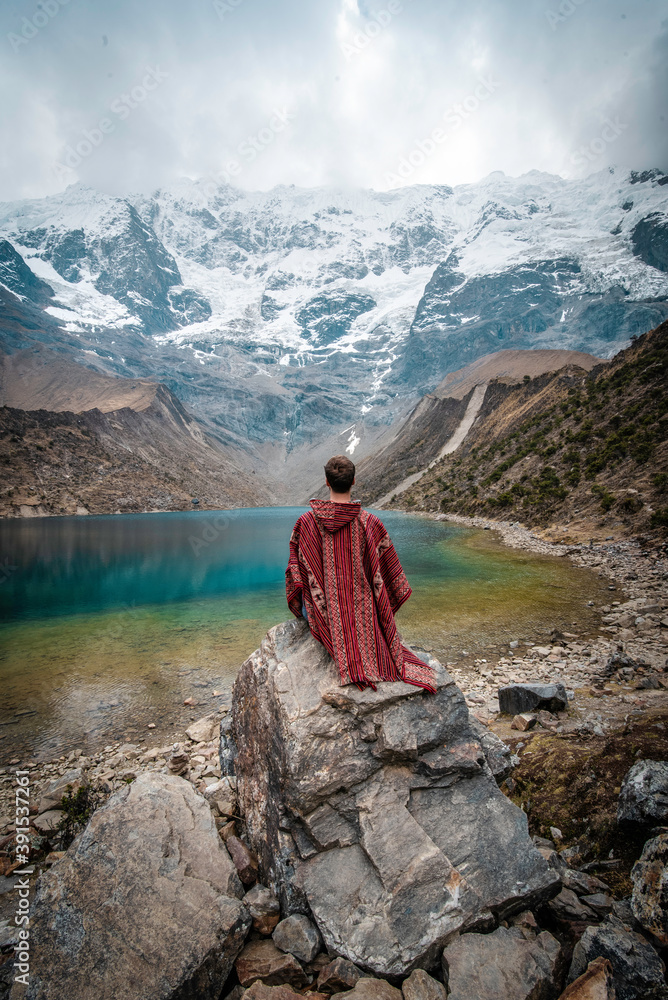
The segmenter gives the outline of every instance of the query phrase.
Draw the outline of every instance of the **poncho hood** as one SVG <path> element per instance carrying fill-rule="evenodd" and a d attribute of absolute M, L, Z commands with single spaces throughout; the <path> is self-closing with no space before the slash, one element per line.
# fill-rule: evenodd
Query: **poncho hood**
<path fill-rule="evenodd" d="M 327 500 L 311 499 L 310 503 L 313 513 L 319 523 L 326 531 L 333 533 L 359 516 L 361 509 L 361 502 L 339 503 Z"/>

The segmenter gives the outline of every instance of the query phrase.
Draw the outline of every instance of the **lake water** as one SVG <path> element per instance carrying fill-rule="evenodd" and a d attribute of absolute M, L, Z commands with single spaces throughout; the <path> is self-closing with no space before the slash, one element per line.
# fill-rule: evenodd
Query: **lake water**
<path fill-rule="evenodd" d="M 193 718 L 206 714 L 228 696 L 237 670 L 272 625 L 291 617 L 284 599 L 284 577 L 291 527 L 304 508 L 262 508 L 226 511 L 0 520 L 0 761 L 25 753 L 42 759 L 78 746 L 88 752 L 117 738 L 142 735 L 159 744 Z M 405 640 L 426 647 L 445 662 L 507 644 L 512 639 L 538 641 L 556 627 L 586 635 L 598 620 L 587 599 L 608 594 L 597 577 L 559 558 L 538 556 L 503 547 L 491 532 L 467 529 L 415 515 L 381 512 L 414 592 L 396 617 Z M 191 710 L 182 705 L 189 696 L 198 703 Z"/>

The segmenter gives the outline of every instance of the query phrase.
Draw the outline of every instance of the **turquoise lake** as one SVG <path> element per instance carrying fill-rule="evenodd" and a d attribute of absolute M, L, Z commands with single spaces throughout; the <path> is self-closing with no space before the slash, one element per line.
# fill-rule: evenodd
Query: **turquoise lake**
<path fill-rule="evenodd" d="M 3 695 L 0 711 L 0 760 L 27 753 L 40 759 L 78 746 L 87 751 L 121 738 L 146 737 L 154 746 L 227 699 L 238 668 L 271 626 L 290 617 L 285 600 L 284 575 L 292 526 L 304 508 L 261 508 L 223 511 L 0 520 L 0 673 Z M 445 663 L 500 648 L 513 639 L 538 641 L 556 627 L 586 634 L 598 620 L 586 601 L 604 592 L 597 576 L 575 568 L 565 559 L 537 556 L 502 546 L 491 531 L 472 530 L 412 514 L 381 512 L 414 592 L 396 618 L 405 640 L 432 650 Z M 194 698 L 196 706 L 184 707 L 184 698 Z"/>

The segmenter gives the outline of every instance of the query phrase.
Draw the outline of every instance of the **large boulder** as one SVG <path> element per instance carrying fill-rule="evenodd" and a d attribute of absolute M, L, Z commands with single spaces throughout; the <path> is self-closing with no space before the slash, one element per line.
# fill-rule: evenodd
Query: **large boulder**
<path fill-rule="evenodd" d="M 633 885 L 633 890 L 631 903 L 633 914 L 644 929 L 650 931 L 662 947 L 668 947 L 668 833 L 664 833 L 646 842 L 641 857 L 634 865 L 631 874 Z"/>
<path fill-rule="evenodd" d="M 618 801 L 617 814 L 617 821 L 622 824 L 659 825 L 668 823 L 668 761 L 640 760 L 633 765 L 624 777 Z"/>
<path fill-rule="evenodd" d="M 588 927 L 575 946 L 568 978 L 571 983 L 585 972 L 590 962 L 597 958 L 604 958 L 611 962 L 615 992 L 617 1000 L 668 1000 L 668 989 L 664 976 L 664 965 L 657 952 L 647 940 L 612 914 L 599 927 Z"/>
<path fill-rule="evenodd" d="M 445 942 L 460 929 L 489 925 L 493 914 L 504 915 L 548 897 L 559 889 L 558 878 L 529 840 L 526 816 L 500 792 L 470 721 L 464 697 L 444 668 L 425 653 L 436 671 L 437 691 L 433 696 L 403 682 L 380 683 L 377 691 L 341 685 L 335 664 L 301 620 L 273 627 L 258 650 L 243 664 L 234 686 L 230 740 L 220 755 L 226 758 L 230 744 L 239 748 L 235 766 L 239 799 L 251 846 L 260 860 L 263 879 L 281 898 L 284 914 L 300 912 L 313 915 L 330 954 L 341 955 L 365 969 L 382 975 L 402 975 L 417 967 L 434 967 Z"/>
<path fill-rule="evenodd" d="M 442 959 L 444 977 L 448 985 L 448 1000 L 552 1000 L 558 992 L 554 984 L 563 973 L 562 948 L 556 938 L 546 931 L 527 937 L 519 927 L 499 928 L 491 934 L 470 933 L 460 936 L 445 948 Z"/>
<path fill-rule="evenodd" d="M 564 685 L 560 683 L 547 684 L 537 683 L 518 683 L 502 687 L 498 691 L 500 712 L 515 716 L 522 713 L 543 709 L 551 712 L 564 711 L 569 703 Z"/>
<path fill-rule="evenodd" d="M 177 996 L 197 996 L 203 1000 L 217 999 L 250 927 L 251 916 L 238 898 L 243 893 L 236 871 L 216 830 L 210 807 L 185 779 L 165 774 L 144 774 L 116 793 L 92 817 L 86 828 L 75 840 L 64 857 L 38 878 L 31 914 L 31 953 L 29 985 L 14 984 L 11 996 L 37 1000 L 160 1000 Z"/>

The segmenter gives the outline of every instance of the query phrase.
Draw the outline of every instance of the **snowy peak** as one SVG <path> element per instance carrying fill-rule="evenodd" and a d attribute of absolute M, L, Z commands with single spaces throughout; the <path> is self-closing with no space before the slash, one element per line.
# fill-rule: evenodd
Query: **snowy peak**
<path fill-rule="evenodd" d="M 62 282 L 72 285 L 87 281 L 100 294 L 116 300 L 124 309 L 120 316 L 112 309 L 109 319 L 112 326 L 120 317 L 124 323 L 133 322 L 150 330 L 172 330 L 181 325 L 206 318 L 211 314 L 208 304 L 192 290 L 183 288 L 178 266 L 150 226 L 141 219 L 133 205 L 121 199 L 107 197 L 80 185 L 73 185 L 60 196 L 33 202 L 22 202 L 15 206 L 3 206 L 0 212 L 0 225 L 39 273 L 41 264 L 49 265 Z M 70 305 L 66 292 L 59 296 L 63 305 Z"/>
<path fill-rule="evenodd" d="M 654 327 L 668 315 L 668 178 L 657 171 L 625 174 L 609 169 L 574 182 L 536 170 L 515 179 L 497 171 L 477 183 L 453 187 L 420 185 L 387 192 L 279 187 L 267 192 L 247 192 L 203 181 L 184 180 L 149 194 L 114 199 L 78 184 L 49 199 L 0 205 L 0 230 L 6 286 L 46 309 L 68 334 L 71 351 L 87 351 L 87 363 L 126 377 L 157 377 L 225 433 L 252 440 L 274 440 L 289 450 L 350 426 L 364 440 L 363 427 L 388 423 L 451 372 L 492 351 L 529 348 L 579 350 L 608 358 L 632 336 Z"/>

